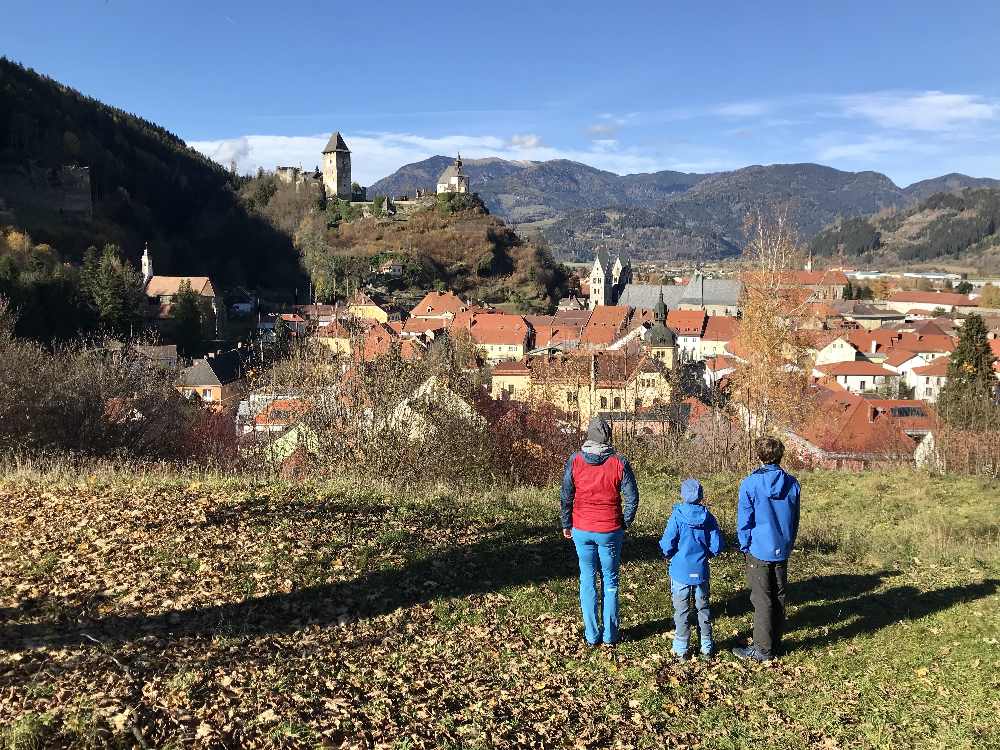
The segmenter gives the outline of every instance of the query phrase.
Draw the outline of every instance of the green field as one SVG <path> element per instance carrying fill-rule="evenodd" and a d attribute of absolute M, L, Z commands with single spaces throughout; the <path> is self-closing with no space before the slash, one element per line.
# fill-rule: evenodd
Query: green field
<path fill-rule="evenodd" d="M 397 489 L 158 473 L 154 471 L 38 472 L 24 468 L 0 481 L 0 736 L 6 747 L 420 747 L 1000 748 L 1000 484 L 911 473 L 804 474 L 802 532 L 791 565 L 788 655 L 774 664 L 744 666 L 725 653 L 710 663 L 673 661 L 669 655 L 672 624 L 666 571 L 656 545 L 679 482 L 673 477 L 642 477 L 639 520 L 626 539 L 621 590 L 626 642 L 615 649 L 586 650 L 578 620 L 576 555 L 557 530 L 557 491 L 407 493 Z M 713 594 L 717 639 L 724 648 L 746 641 L 751 617 L 738 554 L 730 550 L 713 565 Z M 737 477 L 707 477 L 706 494 L 728 537 L 732 540 Z"/>

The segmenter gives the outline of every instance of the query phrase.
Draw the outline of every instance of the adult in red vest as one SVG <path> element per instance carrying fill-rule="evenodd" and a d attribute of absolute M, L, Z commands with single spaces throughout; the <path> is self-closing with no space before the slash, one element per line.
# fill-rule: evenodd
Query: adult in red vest
<path fill-rule="evenodd" d="M 609 645 L 617 643 L 619 630 L 618 577 L 624 531 L 634 520 L 638 507 L 639 497 L 635 478 L 629 463 L 611 447 L 612 432 L 609 423 L 601 417 L 594 417 L 588 426 L 587 439 L 581 450 L 571 455 L 566 463 L 561 494 L 561 519 L 564 537 L 573 540 L 579 558 L 580 574 L 580 598 L 586 638 L 589 645 L 594 646 L 602 642 Z M 598 601 L 595 580 L 597 569 L 601 570 L 603 595 L 603 621 L 598 615 Z"/>

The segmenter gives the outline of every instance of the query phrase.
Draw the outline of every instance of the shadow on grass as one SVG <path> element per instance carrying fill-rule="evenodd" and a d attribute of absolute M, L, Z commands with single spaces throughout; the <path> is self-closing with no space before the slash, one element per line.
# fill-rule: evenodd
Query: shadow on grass
<path fill-rule="evenodd" d="M 915 620 L 962 603 L 996 594 L 1000 582 L 991 579 L 978 583 L 925 591 L 909 586 L 896 586 L 883 591 L 876 591 L 888 579 L 900 574 L 894 571 L 881 571 L 871 574 L 838 574 L 811 577 L 800 582 L 790 581 L 787 605 L 799 607 L 787 620 L 785 648 L 806 649 L 819 648 L 866 633 L 871 633 L 905 620 Z M 752 611 L 748 590 L 744 590 L 712 606 L 714 615 L 742 616 Z M 625 634 L 630 640 L 640 640 L 671 632 L 674 628 L 672 616 L 630 627 Z M 822 633 L 795 639 L 795 631 L 825 629 Z M 720 642 L 719 648 L 745 641 L 738 636 Z"/>
<path fill-rule="evenodd" d="M 289 593 L 279 593 L 251 598 L 239 603 L 179 609 L 153 615 L 110 615 L 94 618 L 80 616 L 74 622 L 10 623 L 15 617 L 7 616 L 8 623 L 0 628 L 0 650 L 23 649 L 26 641 L 58 645 L 86 642 L 84 633 L 109 642 L 123 642 L 150 635 L 162 638 L 209 635 L 221 632 L 228 634 L 286 633 L 312 625 L 327 625 L 339 622 L 341 618 L 355 619 L 368 618 L 446 598 L 472 596 L 561 579 L 576 579 L 579 574 L 574 545 L 551 526 L 522 525 L 505 527 L 501 536 L 485 534 L 475 543 L 454 546 L 398 567 L 365 573 L 352 580 L 303 588 Z M 626 541 L 622 556 L 626 562 L 660 558 L 658 547 L 639 538 Z M 20 619 L 29 614 L 22 605 Z"/>

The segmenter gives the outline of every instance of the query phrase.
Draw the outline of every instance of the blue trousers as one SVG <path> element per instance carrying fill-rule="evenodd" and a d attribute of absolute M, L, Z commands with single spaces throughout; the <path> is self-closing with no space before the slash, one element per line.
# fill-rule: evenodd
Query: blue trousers
<path fill-rule="evenodd" d="M 603 533 L 585 531 L 574 528 L 571 532 L 579 560 L 580 572 L 580 599 L 586 639 L 592 645 L 602 641 L 609 644 L 617 642 L 619 633 L 619 603 L 618 599 L 619 569 L 624 531 L 620 530 Z M 602 578 L 603 602 L 603 628 L 598 613 L 599 605 L 595 577 L 599 568 Z"/>
<path fill-rule="evenodd" d="M 711 653 L 713 646 L 712 624 L 709 603 L 710 589 L 708 581 L 693 585 L 684 584 L 671 580 L 671 593 L 674 610 L 675 632 L 673 651 L 678 654 L 685 654 L 688 648 L 690 633 L 689 615 L 690 611 L 690 600 L 693 593 L 694 597 L 701 643 L 701 652 L 705 654 Z"/>

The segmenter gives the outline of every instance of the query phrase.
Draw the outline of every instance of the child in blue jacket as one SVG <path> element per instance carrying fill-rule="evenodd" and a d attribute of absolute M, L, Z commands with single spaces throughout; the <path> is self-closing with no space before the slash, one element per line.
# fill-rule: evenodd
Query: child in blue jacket
<path fill-rule="evenodd" d="M 675 504 L 660 543 L 661 552 L 670 560 L 669 570 L 675 623 L 675 633 L 672 652 L 681 659 L 687 654 L 690 630 L 689 622 L 690 598 L 694 595 L 701 642 L 701 652 L 704 657 L 711 656 L 713 648 L 712 625 L 709 604 L 710 577 L 708 560 L 722 552 L 723 542 L 717 521 L 702 503 L 703 489 L 699 481 L 693 478 L 684 480 L 681 485 L 681 503 Z"/>

